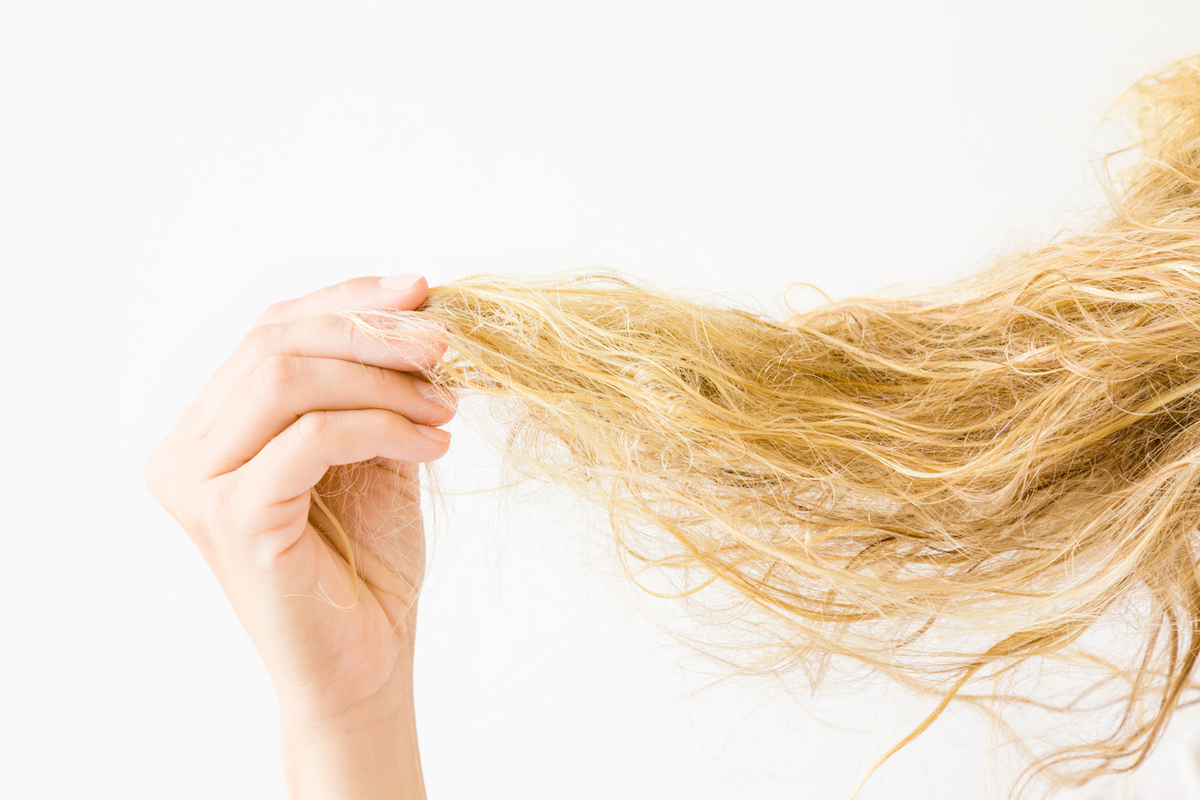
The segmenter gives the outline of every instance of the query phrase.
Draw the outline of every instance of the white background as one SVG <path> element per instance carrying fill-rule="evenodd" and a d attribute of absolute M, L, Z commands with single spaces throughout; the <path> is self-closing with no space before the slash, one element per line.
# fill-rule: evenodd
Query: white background
<path fill-rule="evenodd" d="M 273 697 L 258 658 L 190 540 L 142 487 L 144 459 L 266 305 L 358 274 L 427 273 L 431 284 L 485 271 L 530 275 L 580 267 L 615 268 L 664 287 L 721 293 L 719 300 L 777 313 L 789 283 L 809 280 L 835 296 L 963 275 L 993 252 L 1050 235 L 1097 199 L 1091 160 L 1106 138 L 1095 126 L 1118 93 L 1140 76 L 1200 49 L 1200 4 L 1193 2 L 655 2 L 53 2 L 0 4 L 0 263 L 3 267 L 3 559 L 0 563 L 0 797 L 284 798 Z M 922 707 L 866 689 L 810 701 L 823 723 L 773 689 L 731 686 L 699 693 L 705 677 L 684 669 L 652 622 L 674 610 L 637 598 L 605 559 L 605 530 L 582 509 L 513 494 L 447 498 L 435 523 L 418 652 L 418 714 L 428 790 L 433 798 L 845 798 L 860 772 L 923 713 Z M 988 797 L 985 725 L 964 713 L 950 716 L 882 770 L 864 792 L 866 799 Z M 452 424 L 457 444 L 440 468 L 447 484 L 469 489 L 496 459 L 465 418 Z"/>

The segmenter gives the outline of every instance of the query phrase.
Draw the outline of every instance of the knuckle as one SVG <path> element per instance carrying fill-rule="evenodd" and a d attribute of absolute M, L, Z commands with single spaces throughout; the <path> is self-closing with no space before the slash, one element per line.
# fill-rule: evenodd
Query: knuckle
<path fill-rule="evenodd" d="M 251 385 L 252 392 L 261 397 L 273 399 L 285 394 L 296 384 L 300 373 L 300 359 L 276 353 L 269 356 L 258 366 L 255 372 L 255 379 Z"/>
<path fill-rule="evenodd" d="M 192 539 L 198 544 L 206 538 L 212 526 L 212 515 L 227 506 L 219 502 L 210 501 L 207 484 L 183 474 L 167 476 L 163 490 L 163 506 L 180 524 Z"/>
<path fill-rule="evenodd" d="M 256 326 L 268 325 L 285 318 L 286 310 L 289 304 L 287 301 L 280 301 L 274 303 L 267 307 L 257 321 Z"/>
<path fill-rule="evenodd" d="M 255 361 L 262 361 L 272 354 L 277 353 L 282 349 L 280 346 L 281 326 L 271 324 L 254 327 L 250 330 L 243 339 L 240 349 L 251 359 Z"/>
<path fill-rule="evenodd" d="M 171 440 L 167 439 L 160 443 L 144 465 L 143 476 L 146 487 L 156 502 L 173 516 L 180 518 L 188 504 L 185 462 Z"/>
<path fill-rule="evenodd" d="M 213 530 L 219 530 L 221 515 L 231 513 L 231 504 L 226 484 L 201 478 L 186 460 L 181 461 L 178 453 L 171 450 L 168 439 L 159 446 L 147 461 L 144 471 L 144 479 L 154 499 L 172 516 L 207 557 L 207 545 Z"/>
<path fill-rule="evenodd" d="M 186 468 L 171 474 L 162 476 L 165 499 L 170 511 L 178 516 L 185 514 L 190 507 L 198 505 L 196 496 L 200 493 L 199 487 L 203 485 L 202 481 L 190 473 L 195 471 Z"/>
<path fill-rule="evenodd" d="M 391 377 L 388 371 L 382 368 L 370 366 L 366 370 L 366 376 L 370 387 L 374 392 L 383 393 L 390 389 L 392 384 Z"/>
<path fill-rule="evenodd" d="M 188 492 L 188 487 L 176 476 L 168 481 L 164 489 L 164 506 L 178 519 L 183 521 L 190 516 L 189 509 L 190 492 Z"/>
<path fill-rule="evenodd" d="M 179 479 L 171 481 L 169 489 L 170 511 L 193 538 L 198 536 L 202 528 L 206 527 L 205 511 L 210 507 L 203 499 L 203 493 L 198 491 L 195 484 L 186 483 Z"/>
<path fill-rule="evenodd" d="M 369 351 L 372 343 L 372 337 L 352 320 L 339 315 L 330 317 L 329 328 L 331 338 L 341 339 L 349 345 L 350 351 L 362 360 Z"/>
<path fill-rule="evenodd" d="M 295 435 L 301 444 L 310 444 L 320 441 L 328 436 L 332 423 L 332 417 L 327 411 L 311 411 L 304 414 L 293 424 Z"/>
<path fill-rule="evenodd" d="M 191 538 L 203 551 L 209 549 L 223 538 L 224 534 L 235 527 L 242 508 L 236 499 L 233 485 L 219 481 L 208 481 L 188 485 L 189 501 L 185 509 L 178 517 Z"/>

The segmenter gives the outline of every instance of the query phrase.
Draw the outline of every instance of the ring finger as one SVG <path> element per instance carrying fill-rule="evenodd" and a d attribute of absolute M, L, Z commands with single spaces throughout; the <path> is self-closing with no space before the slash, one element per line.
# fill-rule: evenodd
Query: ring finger
<path fill-rule="evenodd" d="M 306 413 L 325 410 L 383 409 L 399 413 L 414 423 L 425 426 L 436 426 L 447 422 L 454 416 L 454 403 L 450 396 L 411 376 L 392 370 L 334 359 L 296 357 L 276 355 L 264 361 L 226 403 L 217 416 L 197 455 L 197 465 L 206 479 L 233 471 L 249 461 L 274 438 Z"/>

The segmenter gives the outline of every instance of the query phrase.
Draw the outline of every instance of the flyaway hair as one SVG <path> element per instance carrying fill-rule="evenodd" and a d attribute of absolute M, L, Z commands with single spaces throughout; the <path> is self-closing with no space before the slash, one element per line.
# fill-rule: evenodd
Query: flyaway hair
<path fill-rule="evenodd" d="M 620 554 L 635 573 L 648 566 L 677 576 L 680 591 L 735 597 L 756 641 L 742 668 L 761 671 L 803 670 L 816 681 L 828 664 L 856 663 L 937 698 L 929 723 L 951 699 L 997 709 L 1037 706 L 1053 715 L 1110 708 L 1086 737 L 1032 758 L 1035 772 L 1072 783 L 1140 764 L 1180 704 L 1190 699 L 1200 631 L 1200 60 L 1190 58 L 1139 84 L 1125 98 L 1140 124 L 1140 141 L 1123 154 L 1131 163 L 1107 185 L 1111 203 L 1087 230 L 1061 233 L 1042 247 L 999 257 L 979 273 L 923 296 L 839 300 L 781 321 L 689 300 L 604 274 L 529 282 L 484 275 L 433 288 L 420 312 L 447 325 L 451 350 L 428 378 L 459 392 L 497 396 L 516 409 L 508 444 L 552 481 L 566 481 L 611 510 Z M 1038 700 L 1032 663 L 1073 664 L 1089 670 L 1088 686 L 1070 701 Z M 376 336 L 396 335 L 378 314 L 351 317 Z M 1095 633 L 1117 619 L 1120 647 Z"/>

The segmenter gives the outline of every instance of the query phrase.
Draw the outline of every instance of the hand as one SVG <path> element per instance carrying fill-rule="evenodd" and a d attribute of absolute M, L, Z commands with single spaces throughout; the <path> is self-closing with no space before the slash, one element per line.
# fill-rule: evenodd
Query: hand
<path fill-rule="evenodd" d="M 411 714 L 411 668 L 418 593 L 424 570 L 424 546 L 415 464 L 438 458 L 447 451 L 449 435 L 437 427 L 453 418 L 454 400 L 407 373 L 431 366 L 445 349 L 438 324 L 413 313 L 406 316 L 403 343 L 384 343 L 361 332 L 335 312 L 352 309 L 412 311 L 426 297 L 427 284 L 411 275 L 411 286 L 388 290 L 375 278 L 356 279 L 268 309 L 150 458 L 145 477 L 152 494 L 187 530 L 217 577 L 267 666 L 280 700 L 285 740 L 292 734 L 301 750 L 316 736 L 372 730 L 374 741 L 397 719 Z M 346 541 L 312 496 L 314 487 L 343 529 Z"/>

